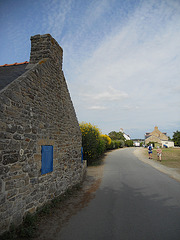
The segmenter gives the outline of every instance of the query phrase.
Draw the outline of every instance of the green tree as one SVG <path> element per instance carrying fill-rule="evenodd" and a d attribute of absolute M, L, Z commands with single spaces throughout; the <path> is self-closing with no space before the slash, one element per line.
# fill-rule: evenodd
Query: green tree
<path fill-rule="evenodd" d="M 125 142 L 125 146 L 129 147 L 133 147 L 133 141 L 131 140 L 126 140 Z"/>
<path fill-rule="evenodd" d="M 172 140 L 174 141 L 174 145 L 176 146 L 180 146 L 180 131 L 176 130 L 178 131 L 174 132 Z"/>
<path fill-rule="evenodd" d="M 111 131 L 108 135 L 109 135 L 109 137 L 113 140 L 121 140 L 125 141 L 125 137 L 124 137 L 122 132 Z"/>

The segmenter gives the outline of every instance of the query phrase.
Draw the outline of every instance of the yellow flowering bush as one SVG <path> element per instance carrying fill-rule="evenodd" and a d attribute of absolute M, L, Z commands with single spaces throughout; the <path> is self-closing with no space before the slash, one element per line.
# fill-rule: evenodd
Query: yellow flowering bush
<path fill-rule="evenodd" d="M 85 158 L 88 162 L 88 164 L 92 164 L 93 162 L 97 161 L 99 157 L 103 154 L 106 149 L 106 142 L 110 141 L 111 140 L 106 137 L 101 137 L 103 136 L 99 128 L 89 123 L 82 122 L 81 124 L 80 122 L 80 127 L 82 135 L 82 140 L 83 152 L 84 160 Z"/>
<path fill-rule="evenodd" d="M 104 140 L 106 145 L 106 149 L 110 149 L 111 148 L 111 144 L 112 140 L 111 139 L 108 135 L 104 134 L 101 134 L 102 139 Z"/>
<path fill-rule="evenodd" d="M 82 135 L 83 156 L 88 162 L 88 165 L 90 165 L 97 161 L 99 158 L 106 150 L 111 149 L 123 148 L 125 144 L 125 143 L 123 139 L 117 139 L 112 140 L 111 137 L 105 134 L 102 134 L 99 128 L 89 123 L 82 122 L 81 124 L 80 122 L 80 127 Z"/>

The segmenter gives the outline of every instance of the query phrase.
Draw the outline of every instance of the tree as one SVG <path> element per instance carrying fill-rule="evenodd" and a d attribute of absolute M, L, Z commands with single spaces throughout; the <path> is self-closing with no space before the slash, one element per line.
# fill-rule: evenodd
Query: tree
<path fill-rule="evenodd" d="M 126 140 L 125 142 L 125 146 L 130 147 L 134 146 L 133 145 L 133 141 L 131 140 Z"/>
<path fill-rule="evenodd" d="M 108 135 L 109 135 L 109 137 L 113 140 L 121 140 L 125 141 L 125 137 L 124 137 L 122 132 L 111 131 Z"/>
<path fill-rule="evenodd" d="M 180 146 L 180 131 L 176 130 L 178 131 L 174 132 L 172 140 L 174 141 L 174 145 L 176 146 Z"/>

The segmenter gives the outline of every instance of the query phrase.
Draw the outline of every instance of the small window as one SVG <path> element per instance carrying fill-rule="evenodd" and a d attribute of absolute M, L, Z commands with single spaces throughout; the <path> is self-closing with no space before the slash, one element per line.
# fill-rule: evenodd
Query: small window
<path fill-rule="evenodd" d="M 42 175 L 53 171 L 53 146 L 51 146 L 45 145 L 47 146 L 42 146 L 42 158 L 41 156 L 42 161 L 41 172 Z"/>

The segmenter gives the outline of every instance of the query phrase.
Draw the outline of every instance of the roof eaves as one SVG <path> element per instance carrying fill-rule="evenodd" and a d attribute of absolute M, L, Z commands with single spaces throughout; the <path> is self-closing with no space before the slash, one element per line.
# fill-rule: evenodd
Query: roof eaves
<path fill-rule="evenodd" d="M 30 62 L 27 61 L 23 61 L 25 62 L 18 63 L 16 62 L 12 64 L 8 64 L 0 65 L 0 67 L 14 66 L 19 65 L 28 64 Z"/>

